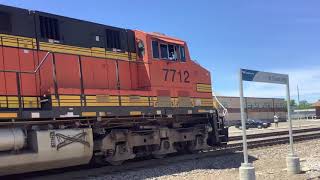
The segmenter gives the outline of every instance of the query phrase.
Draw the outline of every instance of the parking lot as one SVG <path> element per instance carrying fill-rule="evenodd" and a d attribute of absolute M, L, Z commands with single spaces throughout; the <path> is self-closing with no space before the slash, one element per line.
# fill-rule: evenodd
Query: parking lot
<path fill-rule="evenodd" d="M 283 131 L 287 129 L 288 129 L 288 122 L 279 122 L 278 128 L 277 126 L 276 128 L 274 123 L 271 124 L 271 127 L 261 129 L 255 128 L 251 128 L 247 129 L 247 134 L 251 134 L 264 133 L 278 131 Z M 309 128 L 316 127 L 320 127 L 320 121 L 319 119 L 315 120 L 299 119 L 301 120 L 293 120 L 293 129 Z M 235 126 L 231 126 L 229 129 L 229 136 L 238 136 L 242 134 L 242 130 L 234 127 Z"/>

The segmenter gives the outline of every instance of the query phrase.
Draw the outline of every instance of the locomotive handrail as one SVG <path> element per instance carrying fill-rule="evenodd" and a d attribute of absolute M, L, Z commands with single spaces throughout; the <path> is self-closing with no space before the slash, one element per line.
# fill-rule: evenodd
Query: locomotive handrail
<path fill-rule="evenodd" d="M 47 58 L 52 52 L 48 51 L 50 52 L 47 52 L 45 56 L 43 58 L 39 64 L 35 69 L 34 71 L 25 71 L 9 70 L 0 70 L 0 72 L 3 72 L 16 73 L 17 90 L 18 95 L 19 109 L 19 114 L 23 113 L 22 112 L 23 105 L 21 95 L 21 90 L 20 88 L 21 84 L 20 80 L 21 81 L 19 73 L 20 74 L 24 73 L 29 74 L 36 74 L 40 68 L 41 68 L 43 64 L 47 59 Z M 8 99 L 7 102 L 8 104 Z"/>
<path fill-rule="evenodd" d="M 33 74 L 37 73 L 40 68 L 42 65 L 46 60 L 49 55 L 50 53 L 51 55 L 51 52 L 47 52 L 47 53 L 43 59 L 41 61 L 34 71 L 25 71 L 9 70 L 0 70 L 0 72 L 5 72 L 20 73 Z"/>
<path fill-rule="evenodd" d="M 43 59 L 42 60 L 34 71 L 35 74 L 46 60 L 49 55 L 50 53 L 51 55 L 51 52 L 47 52 L 47 53 Z"/>

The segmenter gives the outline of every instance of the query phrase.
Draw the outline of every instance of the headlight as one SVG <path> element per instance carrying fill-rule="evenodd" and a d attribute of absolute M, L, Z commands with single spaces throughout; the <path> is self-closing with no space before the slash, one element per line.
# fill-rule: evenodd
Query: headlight
<path fill-rule="evenodd" d="M 267 125 L 267 123 L 263 123 L 263 125 Z"/>

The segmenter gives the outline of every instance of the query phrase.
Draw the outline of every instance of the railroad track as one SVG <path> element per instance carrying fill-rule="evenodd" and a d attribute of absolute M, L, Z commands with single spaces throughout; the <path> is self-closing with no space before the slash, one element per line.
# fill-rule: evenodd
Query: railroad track
<path fill-rule="evenodd" d="M 269 132 L 265 133 L 253 134 L 249 134 L 247 135 L 247 139 L 261 138 L 265 137 L 274 136 L 286 135 L 288 134 L 288 130 L 282 130 L 284 131 Z M 293 130 L 293 134 L 297 134 L 301 133 L 310 132 L 320 131 L 320 127 L 315 127 L 313 128 L 296 129 Z M 229 137 L 229 141 L 231 141 L 242 140 L 242 136 L 231 136 L 233 137 Z"/>
<path fill-rule="evenodd" d="M 248 148 L 253 149 L 251 148 L 256 148 L 268 146 L 272 145 L 285 144 L 289 142 L 289 140 L 288 131 L 281 131 L 277 132 L 273 132 L 269 133 L 257 134 L 248 135 L 247 138 Z M 294 138 L 294 142 L 298 142 L 300 141 L 316 139 L 320 138 L 320 128 L 310 128 L 308 129 L 304 129 L 294 130 L 293 133 Z M 229 138 L 233 140 L 229 141 L 228 148 L 242 150 L 242 137 L 240 136 L 236 136 L 232 138 Z"/>
<path fill-rule="evenodd" d="M 96 177 L 114 173 L 121 172 L 143 168 L 157 167 L 158 166 L 167 165 L 179 162 L 192 160 L 199 159 L 216 156 L 226 155 L 237 152 L 242 150 L 242 143 L 241 136 L 235 136 L 230 138 L 229 144 L 221 148 L 204 150 L 198 153 L 194 154 L 173 154 L 163 159 L 138 159 L 127 162 L 120 166 L 105 166 L 99 167 L 85 166 L 81 166 L 69 168 L 54 170 L 45 171 L 33 173 L 28 173 L 23 175 L 23 179 L 47 179 L 51 180 L 62 179 L 84 179 L 87 177 Z M 275 145 L 281 144 L 285 144 L 289 142 L 288 131 L 277 131 L 279 132 L 274 132 L 259 134 L 254 134 L 248 135 L 248 149 L 259 148 Z M 316 139 L 320 138 L 320 128 L 309 128 L 307 129 L 302 129 L 294 130 L 294 142 Z M 20 175 L 14 176 L 7 176 L 7 178 L 14 179 L 19 179 Z"/>

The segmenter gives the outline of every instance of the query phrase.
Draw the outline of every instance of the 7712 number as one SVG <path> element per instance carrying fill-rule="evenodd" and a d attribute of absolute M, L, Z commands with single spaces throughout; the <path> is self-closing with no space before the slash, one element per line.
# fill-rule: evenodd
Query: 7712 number
<path fill-rule="evenodd" d="M 164 73 L 164 81 L 170 81 L 175 82 L 176 75 L 177 77 L 178 75 L 178 79 L 180 82 L 189 83 L 190 83 L 189 78 L 190 75 L 188 71 L 184 70 L 186 71 L 182 71 L 180 70 L 178 71 L 174 69 L 163 69 Z"/>

